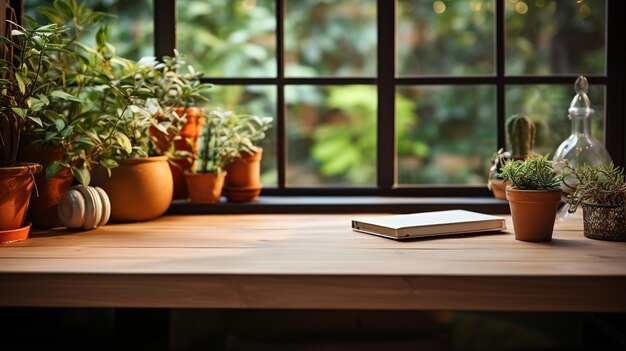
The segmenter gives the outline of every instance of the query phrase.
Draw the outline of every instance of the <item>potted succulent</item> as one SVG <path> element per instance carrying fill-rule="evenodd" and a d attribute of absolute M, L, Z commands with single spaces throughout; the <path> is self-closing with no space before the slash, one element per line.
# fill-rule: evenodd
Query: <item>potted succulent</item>
<path fill-rule="evenodd" d="M 253 115 L 233 115 L 231 122 L 231 128 L 236 131 L 238 138 L 239 149 L 240 156 L 236 157 L 226 168 L 227 172 L 225 183 L 224 192 L 229 201 L 238 202 L 252 201 L 259 195 L 261 190 L 260 175 L 260 165 L 263 149 L 255 145 L 255 143 L 265 138 L 265 133 L 271 126 L 273 117 L 260 117 Z"/>
<path fill-rule="evenodd" d="M 488 187 L 493 193 L 495 198 L 502 199 L 506 199 L 505 185 L 499 177 L 502 167 L 506 161 L 512 159 L 523 160 L 528 156 L 532 154 L 536 134 L 534 122 L 528 117 L 522 114 L 517 114 L 510 117 L 506 122 L 506 127 L 508 142 L 512 150 L 504 153 L 502 148 L 494 155 L 492 164 L 489 172 L 488 183 Z"/>
<path fill-rule="evenodd" d="M 185 173 L 187 187 L 190 200 L 194 203 L 215 203 L 219 202 L 226 174 L 224 167 L 239 155 L 239 145 L 237 133 L 227 122 L 232 119 L 232 112 L 228 112 L 212 111 L 206 118 L 200 140 L 200 146 L 196 154 L 197 158 L 194 171 L 189 171 Z"/>
<path fill-rule="evenodd" d="M 585 237 L 602 240 L 621 241 L 626 241 L 625 195 L 626 187 L 623 168 L 611 164 L 602 163 L 596 166 L 580 165 L 574 168 L 566 164 L 563 173 L 563 182 L 566 187 L 572 190 L 567 197 L 567 201 L 570 205 L 569 212 L 574 213 L 579 205 L 582 206 L 583 212 L 584 233 Z M 570 179 L 575 181 L 570 185 Z"/>
<path fill-rule="evenodd" d="M 557 211 L 561 197 L 561 178 L 555 174 L 552 162 L 548 160 L 548 156 L 532 155 L 523 160 L 510 160 L 502 167 L 500 177 L 507 183 L 506 194 L 510 207 L 516 240 L 525 241 L 550 241 L 552 236 L 553 228 Z"/>
<path fill-rule="evenodd" d="M 48 107 L 52 98 L 63 98 L 62 94 L 51 93 L 51 82 L 43 78 L 42 72 L 54 69 L 51 58 L 56 55 L 63 55 L 67 52 L 61 40 L 61 34 L 66 28 L 53 24 L 41 26 L 31 22 L 22 27 L 13 21 L 8 21 L 6 35 L 1 36 L 0 55 L 0 190 L 0 242 L 23 240 L 28 236 L 30 225 L 23 225 L 33 186 L 33 176 L 42 170 L 41 164 L 29 163 L 21 163 L 17 161 L 22 130 L 30 123 L 41 124 L 40 116 Z"/>

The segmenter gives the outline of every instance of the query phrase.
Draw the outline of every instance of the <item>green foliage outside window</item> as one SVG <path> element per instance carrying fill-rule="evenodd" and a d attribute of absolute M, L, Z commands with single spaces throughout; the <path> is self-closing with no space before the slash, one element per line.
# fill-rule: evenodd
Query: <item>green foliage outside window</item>
<path fill-rule="evenodd" d="M 496 116 L 494 87 L 473 91 L 471 86 L 449 87 L 432 94 L 427 87 L 398 87 L 396 91 L 396 117 L 396 136 L 398 182 L 402 184 L 435 184 L 484 183 L 490 155 L 496 150 Z M 324 89 L 302 86 L 288 86 L 285 91 L 287 99 L 287 149 L 304 166 L 296 170 L 306 175 L 300 178 L 307 185 L 335 184 L 348 185 L 374 184 L 376 157 L 376 92 L 374 87 L 335 86 Z M 505 74 L 604 74 L 606 1 L 533 0 L 505 0 L 506 40 Z M 421 75 L 492 75 L 495 70 L 494 0 L 441 1 L 419 0 L 399 0 L 397 71 L 400 76 Z M 177 0 L 178 49 L 208 77 L 276 77 L 276 33 L 275 2 L 271 0 Z M 374 76 L 376 64 L 376 0 L 286 0 L 285 23 L 286 75 L 317 77 Z M 573 94 L 569 85 L 506 86 L 506 116 L 524 112 L 538 124 L 537 147 L 541 153 L 552 152 L 570 132 L 566 109 Z M 111 40 L 121 54 L 135 59 L 153 55 L 152 1 L 88 0 L 87 5 L 118 14 L 117 18 L 110 21 Z M 211 93 L 209 108 L 221 107 L 241 113 L 276 116 L 275 85 L 236 86 L 216 87 Z M 276 184 L 276 143 L 274 134 L 269 134 L 263 164 L 263 183 Z M 593 127 L 594 135 L 602 140 L 604 90 L 592 85 L 590 95 L 597 111 Z M 289 129 L 313 112 L 319 114 L 314 120 L 324 124 L 314 125 L 306 133 L 289 134 Z M 36 15 L 35 8 L 46 0 L 26 0 L 26 14 Z M 348 123 L 358 115 L 358 123 Z"/>

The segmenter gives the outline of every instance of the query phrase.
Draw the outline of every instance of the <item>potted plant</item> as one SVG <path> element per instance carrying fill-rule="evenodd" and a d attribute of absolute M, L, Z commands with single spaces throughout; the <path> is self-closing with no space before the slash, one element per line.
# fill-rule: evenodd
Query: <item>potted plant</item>
<path fill-rule="evenodd" d="M 548 156 L 532 155 L 523 160 L 510 160 L 502 167 L 500 177 L 507 183 L 506 194 L 510 207 L 516 240 L 524 241 L 551 241 L 554 223 L 561 196 L 561 178 L 555 174 L 552 162 L 548 160 Z"/>
<path fill-rule="evenodd" d="M 97 36 L 98 40 L 97 49 L 102 59 L 99 66 L 94 68 L 94 89 L 90 92 L 96 95 L 94 109 L 98 110 L 101 114 L 90 133 L 95 134 L 99 141 L 90 150 L 99 155 L 99 164 L 95 166 L 92 172 L 92 183 L 104 189 L 110 198 L 111 208 L 111 221 L 123 222 L 148 220 L 163 215 L 172 201 L 173 187 L 172 178 L 167 161 L 167 156 L 163 155 L 157 145 L 158 137 L 150 133 L 151 128 L 166 134 L 172 124 L 170 120 L 156 118 L 160 108 L 155 97 L 154 85 L 150 84 L 150 74 L 158 62 L 153 58 L 143 58 L 137 62 L 112 55 L 110 46 L 106 41 L 106 32 L 103 28 Z"/>
<path fill-rule="evenodd" d="M 95 11 L 72 0 L 55 0 L 52 5 L 39 7 L 39 11 L 51 22 L 68 29 L 61 33 L 62 45 L 69 51 L 65 54 L 51 56 L 51 69 L 41 72 L 42 78 L 51 83 L 51 91 L 48 108 L 38 115 L 42 124 L 31 124 L 25 128 L 20 149 L 20 159 L 41 163 L 46 171 L 34 176 L 39 196 L 32 196 L 27 218 L 33 225 L 41 227 L 52 227 L 61 225 L 57 212 L 57 208 L 60 198 L 70 187 L 74 178 L 85 187 L 89 185 L 89 170 L 97 160 L 97 154 L 88 151 L 98 142 L 97 135 L 88 133 L 92 125 L 99 117 L 99 111 L 91 109 L 94 104 L 89 92 L 93 84 L 89 71 L 97 61 L 90 49 L 80 42 L 86 32 L 94 28 L 108 14 Z"/>
<path fill-rule="evenodd" d="M 64 97 L 50 93 L 52 83 L 44 78 L 42 72 L 53 70 L 52 59 L 53 55 L 63 55 L 67 52 L 61 40 L 61 34 L 66 28 L 53 24 L 41 26 L 31 22 L 22 27 L 13 21 L 8 21 L 6 36 L 1 36 L 0 55 L 0 190 L 0 242 L 23 240 L 28 236 L 30 225 L 23 225 L 33 186 L 33 176 L 42 170 L 41 164 L 17 162 L 21 132 L 30 123 L 42 124 L 39 115 L 45 111 L 53 97 Z"/>
<path fill-rule="evenodd" d="M 252 201 L 259 195 L 262 187 L 260 180 L 260 165 L 263 149 L 255 145 L 255 143 L 265 138 L 265 133 L 271 126 L 273 117 L 260 117 L 253 115 L 234 115 L 230 120 L 231 128 L 236 131 L 238 138 L 238 148 L 240 155 L 233 160 L 226 168 L 227 172 L 225 183 L 224 192 L 229 201 L 238 202 Z"/>
<path fill-rule="evenodd" d="M 499 177 L 501 171 L 501 167 L 510 159 L 524 160 L 528 156 L 532 154 L 536 134 L 534 122 L 528 117 L 522 114 L 517 114 L 510 117 L 506 122 L 506 127 L 508 142 L 512 151 L 503 152 L 502 148 L 494 155 L 492 164 L 489 172 L 488 183 L 488 187 L 497 199 L 506 199 L 505 185 Z"/>
<path fill-rule="evenodd" d="M 203 94 L 212 85 L 200 82 L 203 74 L 195 70 L 193 66 L 186 63 L 184 56 L 174 49 L 174 56 L 164 56 L 162 62 L 156 65 L 151 75 L 152 83 L 155 87 L 155 95 L 162 110 L 158 117 L 172 121 L 166 135 L 153 130 L 153 134 L 158 135 L 158 145 L 161 150 L 169 154 L 170 166 L 174 182 L 174 199 L 183 199 L 188 197 L 185 181 L 184 172 L 190 169 L 193 165 L 195 152 L 198 148 L 198 138 L 201 133 L 204 120 L 204 108 L 197 105 L 208 100 Z"/>
<path fill-rule="evenodd" d="M 200 146 L 196 154 L 197 158 L 194 171 L 189 171 L 185 173 L 187 187 L 190 200 L 194 203 L 215 203 L 219 202 L 226 174 L 224 167 L 239 155 L 239 147 L 238 136 L 235 130 L 227 122 L 232 119 L 233 113 L 229 112 L 212 111 L 206 118 L 204 125 L 203 132 L 200 138 Z"/>
<path fill-rule="evenodd" d="M 626 188 L 623 168 L 611 164 L 602 163 L 596 166 L 580 165 L 573 168 L 567 164 L 563 171 L 563 182 L 566 187 L 572 190 L 567 197 L 567 201 L 570 205 L 569 212 L 574 213 L 579 205 L 582 206 L 583 212 L 584 233 L 585 237 L 602 240 L 621 241 L 626 241 L 626 223 L 624 203 Z"/>

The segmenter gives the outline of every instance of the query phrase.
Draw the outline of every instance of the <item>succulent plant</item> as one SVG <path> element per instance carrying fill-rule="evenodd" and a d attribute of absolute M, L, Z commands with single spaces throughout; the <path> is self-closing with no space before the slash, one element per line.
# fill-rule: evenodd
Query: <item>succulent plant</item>
<path fill-rule="evenodd" d="M 574 167 L 566 165 L 563 171 L 564 175 L 563 182 L 566 187 L 575 190 L 567 196 L 567 200 L 570 205 L 569 212 L 573 213 L 582 202 L 601 205 L 620 206 L 624 204 L 626 191 L 626 183 L 624 179 L 624 168 L 615 166 L 613 163 L 602 163 L 596 166 L 582 165 Z M 576 184 L 570 184 L 571 180 L 568 181 L 570 174 L 573 178 Z"/>
<path fill-rule="evenodd" d="M 532 153 L 535 139 L 535 127 L 534 123 L 530 118 L 523 114 L 516 114 L 509 118 L 506 123 L 506 128 L 510 146 L 511 146 L 512 156 L 519 158 L 524 158 Z"/>
<path fill-rule="evenodd" d="M 501 171 L 500 178 L 504 179 L 506 183 L 519 190 L 537 190 L 560 191 L 561 187 L 561 177 L 555 174 L 552 161 L 548 160 L 548 155 L 543 156 L 539 155 L 532 155 L 523 160 L 513 160 L 509 161 L 502 167 Z"/>

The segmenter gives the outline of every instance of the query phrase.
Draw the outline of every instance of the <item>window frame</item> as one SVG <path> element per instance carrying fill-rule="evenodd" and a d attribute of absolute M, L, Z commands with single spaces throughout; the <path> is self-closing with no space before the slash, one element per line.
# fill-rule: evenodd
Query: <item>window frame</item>
<path fill-rule="evenodd" d="M 504 75 L 505 48 L 505 0 L 495 0 L 496 74 L 492 76 L 449 77 L 445 76 L 411 77 L 396 77 L 396 57 L 385 53 L 396 52 L 395 28 L 397 1 L 377 1 L 378 46 L 377 51 L 377 78 L 285 78 L 283 54 L 284 50 L 284 21 L 286 0 L 276 0 L 277 78 L 204 78 L 205 82 L 223 85 L 262 85 L 275 86 L 277 90 L 277 114 L 276 118 L 278 162 L 278 183 L 276 187 L 264 187 L 262 195 L 309 196 L 313 195 L 330 196 L 443 196 L 490 196 L 484 185 L 399 185 L 395 184 L 396 176 L 395 120 L 387 116 L 395 116 L 394 100 L 396 86 L 449 84 L 456 85 L 479 84 L 496 85 L 497 148 L 505 147 L 505 87 L 514 85 L 537 84 L 572 84 L 578 75 L 528 76 Z M 390 140 L 386 143 L 377 142 L 377 185 L 370 187 L 300 187 L 286 186 L 285 109 L 284 87 L 298 84 L 322 85 L 361 84 L 375 84 L 378 91 L 377 140 Z M 607 0 L 606 13 L 607 22 L 606 33 L 606 67 L 604 75 L 588 75 L 590 84 L 605 85 L 605 121 L 604 126 L 605 144 L 616 165 L 626 166 L 626 124 L 624 120 L 626 112 L 626 41 L 620 36 L 626 29 L 626 21 L 622 21 L 621 14 L 626 13 L 626 2 L 619 0 Z M 177 11 L 176 0 L 153 0 L 155 57 L 170 56 L 176 46 L 176 29 Z M 23 12 L 23 0 L 8 0 L 20 19 Z"/>
<path fill-rule="evenodd" d="M 284 21 L 286 0 L 276 0 L 276 52 L 277 76 L 273 78 L 205 78 L 204 81 L 218 85 L 263 85 L 274 86 L 277 90 L 277 107 L 276 126 L 277 130 L 278 176 L 277 186 L 265 186 L 261 195 L 304 196 L 374 196 L 459 197 L 491 196 L 485 185 L 400 185 L 396 184 L 395 108 L 394 104 L 396 87 L 407 85 L 464 85 L 487 84 L 496 88 L 497 148 L 505 147 L 505 91 L 507 86 L 533 84 L 570 85 L 578 75 L 535 75 L 529 76 L 505 75 L 505 0 L 495 0 L 495 57 L 496 71 L 493 76 L 459 76 L 397 77 L 395 56 L 387 53 L 396 53 L 396 22 L 397 2 L 377 0 L 377 77 L 303 78 L 285 77 L 284 56 Z M 286 185 L 286 145 L 285 122 L 286 116 L 285 85 L 339 85 L 343 84 L 366 84 L 375 85 L 378 91 L 377 132 L 377 182 L 373 187 L 331 186 L 294 187 Z M 618 0 L 607 0 L 606 57 L 605 75 L 588 75 L 589 83 L 606 86 L 605 105 L 605 144 L 617 165 L 624 166 L 626 125 L 623 120 L 626 109 L 626 74 L 623 63 L 626 59 L 626 46 L 620 35 L 626 28 L 625 21 L 621 21 L 620 14 L 626 13 L 626 2 Z M 170 55 L 176 46 L 176 0 L 154 0 L 154 29 L 155 55 L 159 57 Z"/>

